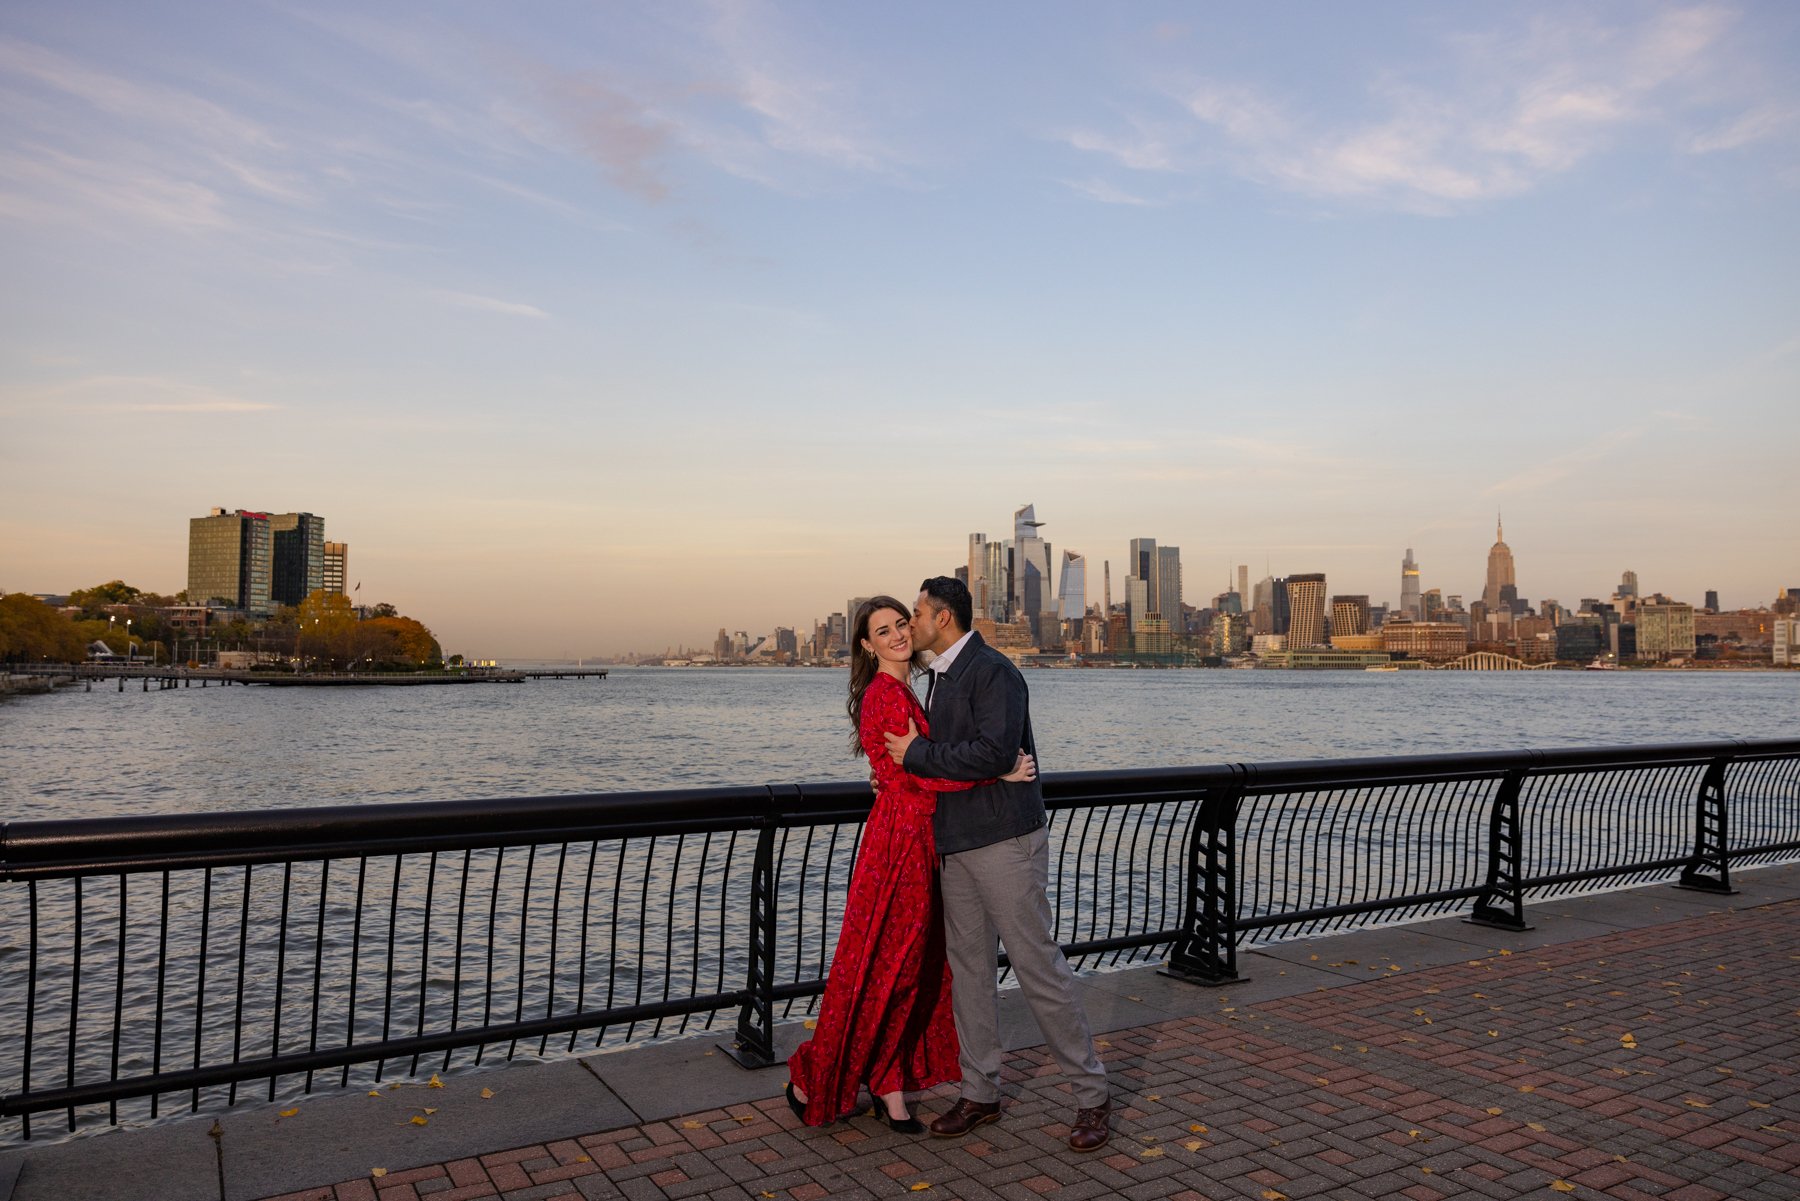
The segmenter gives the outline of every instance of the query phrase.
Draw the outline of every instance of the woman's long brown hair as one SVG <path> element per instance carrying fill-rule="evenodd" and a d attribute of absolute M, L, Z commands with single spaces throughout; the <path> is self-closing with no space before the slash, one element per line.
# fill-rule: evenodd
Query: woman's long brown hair
<path fill-rule="evenodd" d="M 877 611 L 890 608 L 910 620 L 909 609 L 891 596 L 874 596 L 858 606 L 853 619 L 850 640 L 850 671 L 849 694 L 846 707 L 852 727 L 850 742 L 852 756 L 860 756 L 865 753 L 860 741 L 860 722 L 864 694 L 879 670 L 879 659 L 861 644 L 867 638 L 870 620 Z"/>

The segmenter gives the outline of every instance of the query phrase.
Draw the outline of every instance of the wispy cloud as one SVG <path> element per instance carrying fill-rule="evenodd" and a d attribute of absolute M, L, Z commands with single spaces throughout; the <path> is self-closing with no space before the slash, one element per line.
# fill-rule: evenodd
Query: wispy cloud
<path fill-rule="evenodd" d="M 458 307 L 479 311 L 536 319 L 549 319 L 550 313 L 531 304 L 508 301 L 475 294 L 453 291 L 435 290 L 429 294 L 439 300 Z"/>
<path fill-rule="evenodd" d="M 1070 190 L 1102 203 L 1139 207 L 1157 207 L 1167 202 L 1147 198 L 1128 191 L 1106 180 L 1094 178 L 1079 180 L 1066 180 L 1060 181 Z"/>
<path fill-rule="evenodd" d="M 1658 10 L 1630 28 L 1604 28 L 1579 9 L 1559 19 L 1537 19 L 1524 30 L 1457 37 L 1445 47 L 1452 70 L 1449 82 L 1418 82 L 1400 70 L 1377 75 L 1364 85 L 1367 114 L 1348 121 L 1304 110 L 1292 100 L 1240 81 L 1209 79 L 1164 86 L 1162 98 L 1190 119 L 1185 126 L 1172 125 L 1166 115 L 1127 114 L 1118 130 L 1084 127 L 1063 135 L 1066 144 L 1128 169 L 1201 175 L 1222 169 L 1283 191 L 1424 212 L 1444 212 L 1465 204 L 1520 194 L 1577 166 L 1616 141 L 1627 128 L 1658 122 L 1692 122 L 1697 109 L 1718 103 L 1718 87 L 1700 88 L 1695 81 L 1714 70 L 1736 14 L 1721 6 Z M 1796 117 L 1792 104 L 1763 102 L 1676 143 L 1696 153 L 1735 148 L 1784 130 Z"/>
<path fill-rule="evenodd" d="M 236 414 L 266 412 L 281 409 L 280 405 L 223 392 L 210 386 L 168 377 L 106 374 L 89 376 L 63 382 L 40 390 L 27 398 L 53 405 L 72 404 L 89 410 L 120 413 L 195 414 Z"/>

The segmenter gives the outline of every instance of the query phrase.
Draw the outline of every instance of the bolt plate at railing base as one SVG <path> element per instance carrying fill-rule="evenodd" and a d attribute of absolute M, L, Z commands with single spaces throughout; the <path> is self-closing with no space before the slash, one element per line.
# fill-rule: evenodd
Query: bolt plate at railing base
<path fill-rule="evenodd" d="M 1247 981 L 1248 977 L 1233 975 L 1217 975 L 1186 970 L 1169 965 L 1165 965 L 1157 969 L 1157 974 L 1169 978 L 1191 984 L 1206 987 L 1218 987 L 1243 983 Z"/>
<path fill-rule="evenodd" d="M 1463 923 L 1494 929 L 1516 932 L 1527 932 L 1536 928 L 1530 923 L 1515 919 L 1509 915 L 1489 916 L 1473 914 L 1462 919 Z"/>
<path fill-rule="evenodd" d="M 736 1042 L 722 1042 L 716 1045 L 742 1068 L 754 1070 L 772 1067 L 784 1061 L 767 1057 Z"/>
<path fill-rule="evenodd" d="M 1685 876 L 1671 887 L 1689 891 L 1695 891 L 1717 895 L 1737 895 L 1740 891 L 1714 877 L 1696 874 L 1691 876 Z"/>

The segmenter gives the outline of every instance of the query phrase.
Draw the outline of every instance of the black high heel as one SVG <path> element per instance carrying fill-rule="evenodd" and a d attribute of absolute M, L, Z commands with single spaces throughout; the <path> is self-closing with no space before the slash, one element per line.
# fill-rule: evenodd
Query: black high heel
<path fill-rule="evenodd" d="M 900 1119 L 893 1118 L 887 1111 L 883 1102 L 877 1097 L 872 1113 L 876 1120 L 896 1133 L 913 1135 L 926 1133 L 926 1126 L 915 1117 Z"/>
<path fill-rule="evenodd" d="M 791 1111 L 804 1123 L 806 1116 L 806 1105 L 798 1099 L 795 1093 L 793 1084 L 790 1080 L 784 1087 L 784 1094 Z"/>

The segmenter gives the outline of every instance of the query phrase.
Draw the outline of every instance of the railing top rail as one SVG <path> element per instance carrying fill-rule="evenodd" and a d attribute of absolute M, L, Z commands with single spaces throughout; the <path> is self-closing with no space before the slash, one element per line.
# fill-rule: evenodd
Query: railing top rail
<path fill-rule="evenodd" d="M 808 824 L 861 820 L 873 799 L 865 781 L 432 802 L 403 802 L 237 812 L 0 822 L 0 879 L 163 869 L 671 834 L 738 831 L 773 823 Z M 1800 738 L 1619 747 L 1550 749 L 1054 773 L 1042 777 L 1048 807 L 1140 802 L 1228 787 L 1260 792 L 1358 786 L 1384 782 L 1491 778 L 1511 771 L 1548 772 L 1616 767 L 1649 768 L 1703 763 L 1719 758 L 1757 758 L 1800 755 Z"/>

